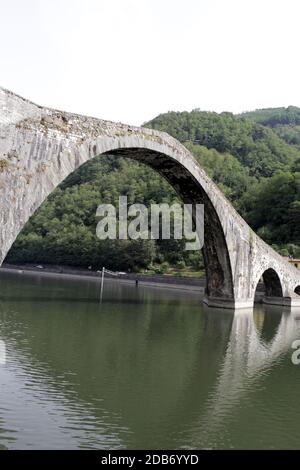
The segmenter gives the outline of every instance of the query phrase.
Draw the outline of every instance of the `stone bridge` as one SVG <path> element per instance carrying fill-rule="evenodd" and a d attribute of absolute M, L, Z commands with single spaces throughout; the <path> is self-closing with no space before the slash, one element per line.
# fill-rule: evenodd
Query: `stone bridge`
<path fill-rule="evenodd" d="M 44 200 L 67 176 L 93 157 L 103 154 L 129 157 L 144 163 L 156 170 L 172 185 L 184 203 L 204 203 L 205 210 L 203 255 L 206 269 L 206 287 L 204 301 L 209 306 L 233 308 L 252 308 L 258 282 L 262 276 L 266 287 L 264 302 L 292 306 L 300 306 L 300 271 L 293 267 L 258 237 L 236 211 L 218 188 L 197 163 L 189 151 L 176 140 L 165 133 L 45 108 L 37 105 L 0 87 L 0 266 L 11 246 L 25 224 Z"/>

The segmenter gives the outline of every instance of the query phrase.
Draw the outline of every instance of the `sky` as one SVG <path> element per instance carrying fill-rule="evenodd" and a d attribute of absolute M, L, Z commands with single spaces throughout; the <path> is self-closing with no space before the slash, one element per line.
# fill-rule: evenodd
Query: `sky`
<path fill-rule="evenodd" d="M 197 108 L 203 110 L 240 112 L 265 107 L 300 105 L 300 46 L 299 26 L 300 0 L 0 0 L 0 85 L 41 105 L 115 121 L 139 125 L 164 112 L 190 110 Z"/>

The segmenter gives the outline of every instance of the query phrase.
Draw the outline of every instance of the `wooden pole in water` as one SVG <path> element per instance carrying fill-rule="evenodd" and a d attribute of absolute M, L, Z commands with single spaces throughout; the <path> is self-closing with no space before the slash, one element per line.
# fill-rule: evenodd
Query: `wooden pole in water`
<path fill-rule="evenodd" d="M 103 291 L 104 281 L 105 268 L 103 266 L 102 271 L 101 281 L 100 296 L 100 302 L 102 302 Z"/>

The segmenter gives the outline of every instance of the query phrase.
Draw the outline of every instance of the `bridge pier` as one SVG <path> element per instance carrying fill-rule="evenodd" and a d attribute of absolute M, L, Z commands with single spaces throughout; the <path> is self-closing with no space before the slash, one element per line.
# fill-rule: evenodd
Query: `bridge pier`
<path fill-rule="evenodd" d="M 203 299 L 203 303 L 209 307 L 226 309 L 239 310 L 253 309 L 254 305 L 254 299 L 249 299 L 235 300 L 226 298 L 218 297 L 208 297 L 206 294 Z M 300 307 L 300 297 L 278 297 L 264 296 L 257 302 L 269 305 L 289 307 Z"/>
<path fill-rule="evenodd" d="M 278 297 L 264 296 L 262 299 L 262 303 L 270 305 L 275 305 L 291 307 L 300 307 L 300 296 L 298 297 Z"/>
<path fill-rule="evenodd" d="M 204 295 L 203 302 L 205 304 L 209 307 L 222 308 L 235 310 L 240 309 L 252 309 L 254 304 L 254 303 L 253 299 L 237 300 L 232 299 L 224 297 L 210 297 L 206 295 Z"/>

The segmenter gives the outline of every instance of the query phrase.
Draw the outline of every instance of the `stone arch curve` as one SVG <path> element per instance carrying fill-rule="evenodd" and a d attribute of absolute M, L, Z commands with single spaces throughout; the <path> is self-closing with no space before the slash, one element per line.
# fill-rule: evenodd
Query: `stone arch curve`
<path fill-rule="evenodd" d="M 266 290 L 266 295 L 269 297 L 282 297 L 283 295 L 283 290 L 281 281 L 279 276 L 276 271 L 272 268 L 270 268 L 265 271 L 264 272 L 262 276 L 265 284 Z"/>
<path fill-rule="evenodd" d="M 16 202 L 15 187 L 8 196 L 12 202 L 3 215 L 3 225 L 8 228 L 1 241 L 1 261 L 3 260 L 11 245 L 29 218 L 46 198 L 63 180 L 87 161 L 101 154 L 129 157 L 148 165 L 162 175 L 174 188 L 185 203 L 200 203 L 205 205 L 205 245 L 203 249 L 207 280 L 206 299 L 222 299 L 228 302 L 228 306 L 233 307 L 235 299 L 231 263 L 225 233 L 226 219 L 224 209 L 224 196 L 200 168 L 188 150 L 168 135 L 147 129 L 136 128 L 40 108 L 15 96 L 8 95 L 8 99 L 13 99 L 13 105 L 25 106 L 25 113 L 7 126 L 2 126 L 2 131 L 15 134 L 6 153 L 10 160 L 6 169 L 7 176 L 14 181 L 14 174 L 19 170 L 17 186 L 21 197 Z M 24 163 L 20 167 L 16 162 L 20 160 Z"/>
<path fill-rule="evenodd" d="M 257 277 L 263 267 L 273 265 L 284 281 L 284 294 L 287 298 L 294 290 L 294 286 L 300 284 L 300 274 L 261 240 L 238 214 L 220 190 L 199 166 L 189 151 L 176 140 L 165 133 L 55 110 L 38 106 L 0 87 L 0 266 L 15 239 L 29 218 L 47 197 L 67 176 L 89 160 L 101 154 L 111 154 L 117 156 L 127 156 L 150 166 L 161 174 L 174 188 L 185 203 L 205 203 L 205 227 L 203 252 L 207 277 L 207 283 L 204 301 L 211 306 L 234 308 L 253 307 L 253 291 Z"/>
<path fill-rule="evenodd" d="M 297 295 L 300 295 L 300 285 L 296 286 L 296 287 L 294 291 Z"/>
<path fill-rule="evenodd" d="M 17 235 L 31 215 L 36 211 L 39 206 L 64 179 L 94 157 L 101 155 L 111 155 L 117 157 L 126 157 L 143 163 L 151 167 L 167 180 L 185 203 L 200 203 L 205 205 L 205 244 L 202 251 L 204 256 L 207 284 L 205 290 L 207 298 L 216 298 L 227 299 L 231 306 L 234 301 L 234 293 L 231 266 L 227 245 L 222 224 L 218 212 L 205 187 L 205 181 L 193 173 L 197 166 L 192 157 L 184 160 L 178 159 L 168 152 L 159 144 L 142 138 L 137 139 L 134 137 L 130 138 L 121 136 L 116 139 L 99 139 L 85 141 L 80 147 L 74 151 L 75 161 L 75 168 L 63 173 L 60 170 L 61 165 L 58 160 L 51 164 L 51 171 L 60 178 L 46 195 L 42 174 L 38 183 L 40 195 L 43 191 L 43 197 L 35 201 L 19 229 Z M 72 150 L 68 153 L 72 157 Z"/>
<path fill-rule="evenodd" d="M 279 275 L 276 270 L 272 267 L 268 267 L 262 271 L 256 284 L 256 289 L 261 278 L 264 282 L 265 292 L 265 296 L 263 300 L 265 302 L 270 302 L 270 300 L 279 299 L 283 298 L 283 287 L 282 282 Z"/>
<path fill-rule="evenodd" d="M 155 170 L 169 182 L 184 203 L 203 204 L 205 208 L 204 217 L 205 230 L 204 245 L 202 250 L 205 264 L 206 278 L 207 282 L 205 291 L 206 299 L 217 298 L 227 299 L 229 303 L 234 302 L 234 293 L 232 272 L 228 248 L 225 236 L 221 218 L 223 214 L 218 211 L 218 207 L 212 199 L 204 180 L 197 172 L 198 166 L 191 155 L 187 158 L 178 160 L 174 155 L 154 149 L 156 145 L 140 141 L 138 148 L 133 146 L 125 147 L 126 143 L 121 141 L 121 149 L 119 140 L 118 147 L 114 147 L 104 153 L 116 156 L 124 156 L 141 162 L 149 166 Z M 96 149 L 96 144 L 92 144 L 93 154 L 96 155 L 100 149 Z"/>

